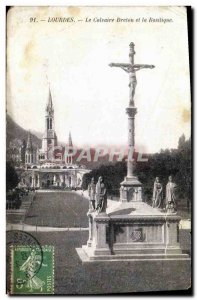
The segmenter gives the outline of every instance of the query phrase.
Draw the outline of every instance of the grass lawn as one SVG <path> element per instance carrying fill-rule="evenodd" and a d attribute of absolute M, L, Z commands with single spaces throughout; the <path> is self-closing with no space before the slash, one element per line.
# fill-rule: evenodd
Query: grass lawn
<path fill-rule="evenodd" d="M 37 193 L 31 207 L 30 208 L 28 213 L 25 218 L 25 222 L 26 224 L 42 226 L 57 227 L 88 227 L 88 220 L 86 216 L 88 209 L 89 205 L 88 200 L 74 192 L 69 191 L 61 192 L 57 192 L 50 193 Z"/>
<path fill-rule="evenodd" d="M 88 232 L 59 232 L 43 233 L 33 233 L 34 235 L 42 245 L 54 245 L 55 249 L 55 294 L 93 294 L 116 293 L 126 293 L 133 292 L 174 290 L 187 289 L 190 285 L 190 269 L 189 262 L 179 261 L 170 261 L 166 262 L 162 261 L 148 262 L 98 262 L 82 264 L 76 252 L 75 248 L 87 243 Z M 182 249 L 188 253 L 190 248 L 190 235 L 188 230 L 180 230 L 180 240 Z"/>

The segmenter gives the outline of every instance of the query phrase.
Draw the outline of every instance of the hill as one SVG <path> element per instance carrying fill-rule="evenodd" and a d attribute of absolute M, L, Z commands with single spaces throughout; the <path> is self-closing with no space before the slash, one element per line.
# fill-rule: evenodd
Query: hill
<path fill-rule="evenodd" d="M 27 140 L 28 135 L 28 131 L 19 126 L 7 113 L 6 118 L 6 142 L 7 148 L 10 144 L 10 142 L 12 142 L 15 140 L 21 141 L 22 142 L 23 140 Z M 37 135 L 32 134 L 32 139 L 33 145 L 41 147 L 41 139 L 36 136 Z"/>
<path fill-rule="evenodd" d="M 19 151 L 14 149 L 17 148 L 22 144 L 23 140 L 27 141 L 28 133 L 29 132 L 20 126 L 7 114 L 6 117 L 6 136 L 7 154 L 9 157 L 9 149 L 11 152 L 11 156 L 14 152 L 16 155 Z M 80 160 L 76 160 L 84 150 L 85 149 L 79 148 L 78 148 L 76 152 L 73 156 L 73 163 L 75 163 L 79 165 L 84 165 L 89 169 L 93 169 L 98 167 L 102 165 L 109 164 L 110 159 L 109 158 L 109 154 L 106 154 L 97 158 L 99 159 L 95 161 L 96 148 L 89 148 L 87 154 L 86 150 L 83 156 Z M 41 140 L 42 135 L 40 132 L 36 132 L 32 130 L 31 132 L 33 145 L 38 147 L 41 148 L 42 138 Z M 116 162 L 118 157 L 115 154 L 111 162 L 112 164 Z M 65 143 L 58 142 L 60 146 L 61 145 L 65 146 Z"/>

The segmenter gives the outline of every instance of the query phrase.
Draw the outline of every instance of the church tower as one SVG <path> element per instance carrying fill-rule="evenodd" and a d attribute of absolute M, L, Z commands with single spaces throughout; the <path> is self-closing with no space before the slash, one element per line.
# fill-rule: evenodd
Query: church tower
<path fill-rule="evenodd" d="M 26 160 L 25 158 L 26 150 L 26 145 L 27 147 L 26 142 L 24 139 L 20 148 L 20 157 L 21 155 L 20 160 L 22 164 L 25 164 Z"/>
<path fill-rule="evenodd" d="M 68 143 L 69 147 L 73 147 L 72 139 L 71 134 L 71 132 L 69 132 L 69 142 Z"/>
<path fill-rule="evenodd" d="M 72 150 L 73 146 L 71 134 L 71 132 L 69 132 L 68 147 L 70 150 L 68 150 L 68 154 L 66 156 L 65 161 L 67 164 L 71 164 L 72 166 L 73 162 L 73 158 L 72 155 L 69 154 L 73 152 Z"/>
<path fill-rule="evenodd" d="M 32 139 L 30 131 L 28 131 L 28 137 L 25 153 L 25 164 L 33 164 L 34 160 L 34 156 L 32 155 L 34 155 L 33 150 Z"/>
<path fill-rule="evenodd" d="M 48 100 L 45 111 L 45 132 L 42 141 L 42 151 L 44 154 L 45 158 L 43 159 L 53 161 L 54 147 L 57 146 L 57 138 L 54 127 L 54 110 L 53 106 L 51 92 L 49 87 L 49 93 Z"/>

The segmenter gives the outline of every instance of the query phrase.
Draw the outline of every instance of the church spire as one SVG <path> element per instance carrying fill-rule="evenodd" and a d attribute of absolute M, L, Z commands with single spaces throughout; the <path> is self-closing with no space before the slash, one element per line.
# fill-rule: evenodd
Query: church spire
<path fill-rule="evenodd" d="M 52 114 L 54 111 L 53 106 L 51 92 L 50 87 L 49 85 L 49 89 L 48 102 L 46 107 L 46 111 L 48 114 Z"/>
<path fill-rule="evenodd" d="M 69 147 L 73 147 L 72 139 L 70 130 L 69 132 L 69 139 L 68 143 Z"/>

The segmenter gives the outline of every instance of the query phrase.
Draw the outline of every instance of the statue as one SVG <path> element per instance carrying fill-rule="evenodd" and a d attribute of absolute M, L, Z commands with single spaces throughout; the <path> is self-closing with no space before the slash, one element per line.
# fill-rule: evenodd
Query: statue
<path fill-rule="evenodd" d="M 88 186 L 88 190 L 89 200 L 90 204 L 89 202 L 89 210 L 95 210 L 96 206 L 95 208 L 95 198 L 96 190 L 96 186 L 94 182 L 94 177 L 93 179 L 92 177 L 91 182 Z"/>
<path fill-rule="evenodd" d="M 168 212 L 175 212 L 176 210 L 176 198 L 175 191 L 177 187 L 177 185 L 176 184 L 172 182 L 172 176 L 169 176 L 169 180 L 166 186 L 166 208 Z"/>
<path fill-rule="evenodd" d="M 108 65 L 111 67 L 118 67 L 122 69 L 126 72 L 129 73 L 129 85 L 130 91 L 129 100 L 129 107 L 134 107 L 134 100 L 136 85 L 137 85 L 136 72 L 142 69 L 152 69 L 156 66 L 152 65 L 144 64 L 135 64 L 134 61 L 135 50 L 134 49 L 135 44 L 131 42 L 129 46 L 130 46 L 130 51 L 129 55 L 130 61 L 129 63 L 112 63 Z"/>
<path fill-rule="evenodd" d="M 162 194 L 163 188 L 162 184 L 159 181 L 159 177 L 156 177 L 154 184 L 153 193 L 152 206 L 155 208 L 159 208 L 161 205 L 161 203 L 163 196 Z"/>
<path fill-rule="evenodd" d="M 96 185 L 96 195 L 97 205 L 96 210 L 100 213 L 104 213 L 106 212 L 107 202 L 107 197 L 106 188 L 103 182 L 103 180 L 102 176 L 100 176 Z"/>

